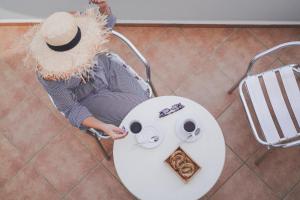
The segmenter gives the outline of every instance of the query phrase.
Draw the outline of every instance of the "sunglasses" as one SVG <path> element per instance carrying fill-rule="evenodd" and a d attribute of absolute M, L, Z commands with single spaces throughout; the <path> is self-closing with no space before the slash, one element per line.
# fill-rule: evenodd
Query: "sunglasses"
<path fill-rule="evenodd" d="M 176 104 L 175 104 L 170 107 L 172 108 L 166 108 L 159 112 L 159 118 L 162 118 L 178 111 L 184 108 L 185 106 L 180 103 Z"/>

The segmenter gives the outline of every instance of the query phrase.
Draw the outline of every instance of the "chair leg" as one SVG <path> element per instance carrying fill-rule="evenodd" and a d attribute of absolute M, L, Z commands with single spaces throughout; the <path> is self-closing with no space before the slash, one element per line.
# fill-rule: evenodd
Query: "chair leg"
<path fill-rule="evenodd" d="M 228 94 L 230 94 L 238 87 L 240 82 L 247 76 L 245 75 L 243 75 L 233 86 L 229 89 Z"/>
<path fill-rule="evenodd" d="M 110 160 L 111 157 L 110 156 L 104 147 L 99 138 L 95 137 L 95 139 L 96 139 L 98 144 L 99 144 L 100 147 L 102 152 L 104 155 L 106 159 L 106 160 Z"/>
<path fill-rule="evenodd" d="M 267 151 L 264 152 L 260 157 L 255 160 L 254 164 L 257 166 L 261 163 L 272 150 L 272 148 L 268 147 Z"/>
<path fill-rule="evenodd" d="M 105 149 L 100 140 L 102 139 L 100 138 L 98 138 L 96 134 L 88 130 L 85 132 L 95 138 L 100 147 L 101 150 L 103 154 L 107 160 L 110 160 L 110 157 L 108 153 Z"/>
<path fill-rule="evenodd" d="M 155 97 L 157 97 L 157 95 L 158 97 L 157 92 L 154 86 L 150 80 L 149 84 L 152 90 L 154 98 Z"/>

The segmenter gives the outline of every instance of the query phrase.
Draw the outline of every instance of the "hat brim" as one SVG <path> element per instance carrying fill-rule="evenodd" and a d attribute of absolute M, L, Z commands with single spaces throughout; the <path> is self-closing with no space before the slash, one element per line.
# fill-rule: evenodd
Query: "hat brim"
<path fill-rule="evenodd" d="M 95 9 L 88 9 L 85 13 L 75 16 L 76 22 L 81 31 L 81 38 L 79 43 L 73 48 L 67 51 L 59 52 L 53 50 L 48 47 L 43 37 L 40 30 L 38 30 L 33 38 L 29 48 L 33 57 L 36 61 L 38 65 L 38 70 L 42 77 L 46 78 L 51 76 L 51 79 L 68 79 L 73 76 L 80 76 L 91 69 L 94 56 L 98 53 L 104 52 L 106 50 L 104 45 L 108 40 L 109 30 L 105 27 L 106 23 L 106 16 L 101 14 Z"/>

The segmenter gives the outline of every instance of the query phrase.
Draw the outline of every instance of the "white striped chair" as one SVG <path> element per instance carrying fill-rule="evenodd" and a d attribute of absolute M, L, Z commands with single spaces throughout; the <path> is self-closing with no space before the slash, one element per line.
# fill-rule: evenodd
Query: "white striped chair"
<path fill-rule="evenodd" d="M 293 46 L 300 46 L 300 41 L 294 41 L 279 45 L 258 54 L 252 59 L 245 74 L 238 83 L 233 86 L 229 92 L 230 94 L 239 84 L 239 94 L 252 131 L 257 141 L 263 145 L 267 146 L 268 150 L 278 147 L 287 148 L 289 147 L 300 146 L 300 92 L 298 83 L 300 75 L 300 64 L 291 64 L 257 74 L 251 74 L 251 70 L 257 60 L 280 49 Z M 258 165 L 265 156 L 268 151 L 258 159 L 254 162 Z"/>
<path fill-rule="evenodd" d="M 133 52 L 135 56 L 137 56 L 140 61 L 142 62 L 145 67 L 146 76 L 146 80 L 142 79 L 129 65 L 126 65 L 126 69 L 128 72 L 130 74 L 137 79 L 138 82 L 141 86 L 147 93 L 149 97 L 153 97 L 157 96 L 157 94 L 151 80 L 151 73 L 150 66 L 148 62 L 140 52 L 125 36 L 120 33 L 113 30 L 112 31 L 112 35 L 113 35 L 126 44 L 129 49 Z M 110 159 L 110 155 L 109 154 L 105 149 L 101 142 L 102 139 L 109 139 L 110 137 L 101 131 L 91 128 L 87 129 L 87 133 L 91 135 L 95 138 L 99 145 L 106 159 L 108 160 Z M 50 95 L 48 95 L 52 104 L 56 107 Z M 120 58 L 119 56 L 120 61 L 126 63 Z"/>

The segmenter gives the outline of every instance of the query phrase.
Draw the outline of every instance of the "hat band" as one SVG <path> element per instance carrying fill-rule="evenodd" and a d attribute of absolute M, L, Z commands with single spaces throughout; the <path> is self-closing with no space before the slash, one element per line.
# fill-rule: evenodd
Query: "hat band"
<path fill-rule="evenodd" d="M 49 48 L 55 51 L 61 52 L 66 51 L 67 51 L 73 48 L 78 44 L 81 39 L 81 31 L 79 27 L 78 26 L 78 30 L 75 36 L 69 43 L 62 45 L 58 46 L 54 46 L 47 43 L 46 43 Z"/>

